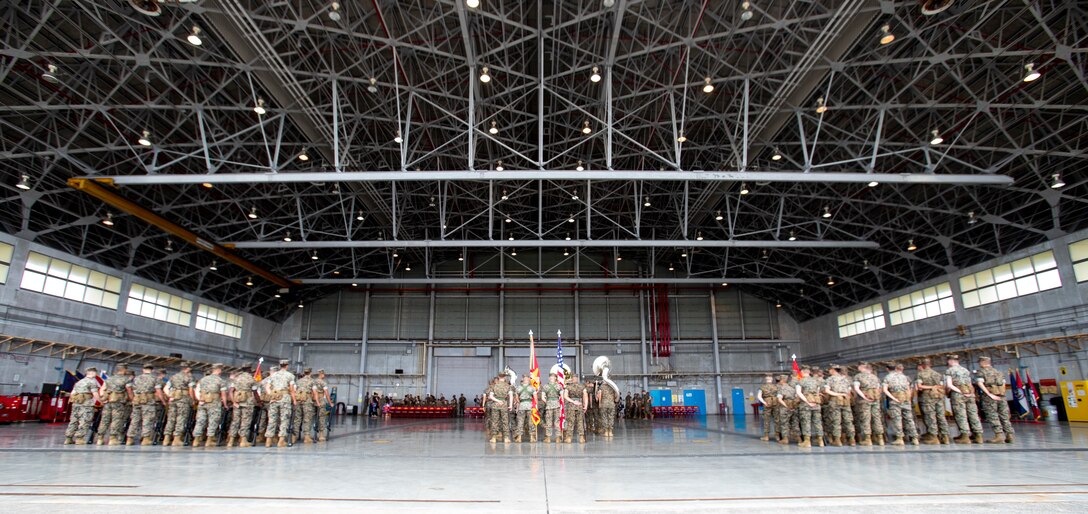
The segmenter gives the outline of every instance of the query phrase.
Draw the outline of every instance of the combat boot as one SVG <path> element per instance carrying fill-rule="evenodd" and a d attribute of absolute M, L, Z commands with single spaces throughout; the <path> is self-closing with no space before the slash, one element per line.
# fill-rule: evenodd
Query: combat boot
<path fill-rule="evenodd" d="M 801 438 L 801 442 L 798 443 L 798 447 L 809 448 L 811 447 L 811 444 L 809 436 L 802 436 Z"/>
<path fill-rule="evenodd" d="M 311 436 L 307 434 L 304 438 L 304 444 L 312 444 L 314 443 L 314 439 Z"/>
<path fill-rule="evenodd" d="M 885 434 L 880 434 L 876 436 L 878 439 L 878 443 L 880 446 L 884 446 L 887 442 L 887 438 Z"/>
<path fill-rule="evenodd" d="M 231 447 L 235 444 L 236 436 L 228 436 L 227 442 L 226 445 L 227 447 Z"/>
<path fill-rule="evenodd" d="M 916 435 L 915 437 L 910 437 L 911 445 L 916 446 L 920 445 L 919 444 L 919 439 Z"/>
<path fill-rule="evenodd" d="M 950 444 L 950 442 L 948 434 L 943 434 L 939 436 L 939 443 L 945 445 Z"/>
<path fill-rule="evenodd" d="M 856 444 L 857 440 L 856 436 L 849 436 L 848 439 L 849 446 L 854 447 Z"/>
<path fill-rule="evenodd" d="M 74 440 L 73 439 L 71 436 L 69 436 L 65 438 L 64 445 L 70 445 L 74 444 Z"/>
<path fill-rule="evenodd" d="M 835 447 L 842 447 L 841 436 L 833 436 L 830 442 L 830 446 Z"/>
<path fill-rule="evenodd" d="M 257 435 L 255 439 L 255 443 L 258 444 L 265 442 L 266 438 L 264 435 Z"/>
<path fill-rule="evenodd" d="M 149 437 L 145 437 L 141 439 L 141 443 L 139 443 L 143 446 L 151 446 L 152 444 L 152 439 Z"/>
<path fill-rule="evenodd" d="M 817 436 L 816 439 L 816 443 L 818 447 L 823 447 L 825 446 L 825 442 L 823 436 Z"/>
<path fill-rule="evenodd" d="M 218 439 L 214 437 L 210 436 L 209 435 L 206 439 L 205 447 L 211 448 L 212 447 L 217 447 L 218 445 Z"/>
<path fill-rule="evenodd" d="M 278 447 L 288 447 L 287 438 L 288 437 L 282 436 L 278 438 L 277 448 Z"/>
<path fill-rule="evenodd" d="M 777 442 L 781 445 L 789 445 L 790 441 L 788 437 L 779 438 Z"/>
<path fill-rule="evenodd" d="M 766 435 L 765 435 L 760 438 L 761 441 L 769 441 L 769 437 Z"/>
<path fill-rule="evenodd" d="M 318 437 L 318 442 L 327 442 L 327 436 L 324 434 L 320 434 Z"/>
<path fill-rule="evenodd" d="M 928 434 L 922 438 L 921 443 L 927 445 L 932 445 L 939 444 L 938 438 L 932 434 Z"/>
<path fill-rule="evenodd" d="M 128 437 L 126 443 L 126 444 L 131 446 L 136 444 L 136 439 L 133 437 Z"/>
<path fill-rule="evenodd" d="M 987 443 L 1003 443 L 1005 442 L 1005 438 L 1004 434 L 998 433 L 992 438 L 985 441 Z"/>
<path fill-rule="evenodd" d="M 110 446 L 117 446 L 124 445 L 124 440 L 120 438 L 113 438 L 111 437 L 108 444 Z"/>
<path fill-rule="evenodd" d="M 551 443 L 551 437 L 546 436 L 543 442 L 546 443 Z"/>
<path fill-rule="evenodd" d="M 961 433 L 960 435 L 952 439 L 952 441 L 958 444 L 970 444 L 971 440 L 969 435 L 965 433 Z"/>
<path fill-rule="evenodd" d="M 184 438 L 182 437 L 175 437 L 173 441 L 172 446 L 177 447 L 183 447 L 184 445 Z"/>
<path fill-rule="evenodd" d="M 572 443 L 572 436 L 565 436 L 564 438 L 564 442 L 565 444 L 569 444 Z"/>
<path fill-rule="evenodd" d="M 170 434 L 166 434 L 163 441 L 162 446 L 170 446 L 172 442 L 173 436 Z"/>
<path fill-rule="evenodd" d="M 204 440 L 204 436 L 194 436 L 192 443 L 192 447 L 198 447 L 203 445 Z"/>
<path fill-rule="evenodd" d="M 585 443 L 586 441 L 586 439 L 584 435 L 580 435 L 579 438 L 579 443 Z"/>
<path fill-rule="evenodd" d="M 861 441 L 857 444 L 860 446 L 872 446 L 871 437 L 870 435 L 864 435 Z"/>
<path fill-rule="evenodd" d="M 513 442 L 518 443 L 522 443 L 522 436 L 520 435 L 518 435 L 514 437 Z"/>
<path fill-rule="evenodd" d="M 492 435 L 489 440 L 490 443 L 496 443 L 496 436 L 494 435 Z"/>
<path fill-rule="evenodd" d="M 97 439 L 96 445 L 104 445 L 106 444 L 106 440 L 104 436 L 99 436 Z"/>
<path fill-rule="evenodd" d="M 267 437 L 265 440 L 265 448 L 272 447 L 274 438 L 270 437 Z"/>
<path fill-rule="evenodd" d="M 902 446 L 905 444 L 902 435 L 897 434 L 894 439 L 891 443 L 891 445 Z"/>
<path fill-rule="evenodd" d="M 86 445 L 86 440 L 83 438 L 78 438 L 80 439 L 76 439 L 74 442 L 75 445 Z"/>
<path fill-rule="evenodd" d="M 982 444 L 983 442 L 983 438 L 982 434 L 978 433 L 974 434 L 972 434 L 971 439 L 970 437 L 972 443 L 975 444 Z"/>
<path fill-rule="evenodd" d="M 512 442 L 511 438 L 509 436 L 505 436 L 504 434 L 503 441 L 504 443 L 508 444 Z"/>
<path fill-rule="evenodd" d="M 1005 443 L 1008 444 L 1012 444 L 1014 441 L 1013 434 L 1011 433 L 1007 433 L 1006 436 Z"/>

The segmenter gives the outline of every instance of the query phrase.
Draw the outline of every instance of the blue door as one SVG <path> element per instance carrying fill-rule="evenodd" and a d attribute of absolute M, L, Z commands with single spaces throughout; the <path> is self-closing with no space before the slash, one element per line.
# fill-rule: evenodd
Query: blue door
<path fill-rule="evenodd" d="M 744 418 L 746 411 L 746 399 L 742 388 L 732 388 L 732 415 Z"/>
<path fill-rule="evenodd" d="M 685 406 L 694 406 L 698 407 L 698 415 L 706 415 L 706 406 L 705 391 L 700 389 L 696 390 L 684 390 L 684 400 L 683 402 Z"/>
<path fill-rule="evenodd" d="M 653 407 L 664 406 L 672 406 L 672 394 L 671 390 L 666 389 L 664 390 L 652 390 L 650 391 Z"/>

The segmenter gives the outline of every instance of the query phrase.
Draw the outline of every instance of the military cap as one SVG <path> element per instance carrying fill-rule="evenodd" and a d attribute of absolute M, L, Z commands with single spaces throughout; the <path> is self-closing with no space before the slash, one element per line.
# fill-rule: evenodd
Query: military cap
<path fill-rule="evenodd" d="M 920 363 L 925 365 L 928 366 L 932 364 L 932 359 L 927 357 L 928 358 L 925 358 L 921 359 Z"/>
<path fill-rule="evenodd" d="M 806 364 L 807 365 L 802 365 L 801 368 L 802 371 L 807 370 L 812 370 L 812 367 Z"/>
<path fill-rule="evenodd" d="M 885 364 L 888 369 L 893 369 L 897 367 L 897 363 L 895 362 L 889 362 Z"/>
<path fill-rule="evenodd" d="M 98 369 L 94 367 L 89 367 L 85 369 L 85 372 L 93 372 L 97 373 L 98 371 Z"/>
<path fill-rule="evenodd" d="M 959 360 L 959 356 L 955 354 L 950 354 L 946 356 L 946 360 Z"/>
<path fill-rule="evenodd" d="M 829 364 L 829 369 L 842 370 L 843 368 L 843 366 L 836 364 L 832 363 L 834 364 Z"/>
<path fill-rule="evenodd" d="M 148 363 L 143 365 L 142 369 L 147 370 L 153 370 L 154 368 L 154 366 L 152 364 Z"/>
<path fill-rule="evenodd" d="M 307 374 L 312 372 L 312 368 L 306 367 L 308 368 L 304 368 L 303 371 L 304 374 Z"/>
<path fill-rule="evenodd" d="M 224 364 L 220 363 L 214 363 L 211 365 L 211 369 L 222 369 L 224 368 Z"/>
<path fill-rule="evenodd" d="M 252 370 L 252 366 L 247 364 L 242 366 L 241 365 L 240 371 L 247 372 L 253 371 Z"/>
<path fill-rule="evenodd" d="M 114 366 L 116 370 L 125 370 L 129 367 L 127 363 L 118 363 Z"/>
<path fill-rule="evenodd" d="M 777 380 L 788 380 L 788 376 L 783 374 L 777 376 Z"/>
<path fill-rule="evenodd" d="M 988 362 L 992 360 L 991 357 L 987 356 L 982 356 L 977 359 L 981 362 L 982 361 L 986 361 Z"/>
<path fill-rule="evenodd" d="M 320 374 L 324 374 L 327 372 L 323 369 L 319 369 L 315 372 L 320 375 Z"/>
<path fill-rule="evenodd" d="M 279 363 L 281 366 L 285 366 L 289 365 L 290 362 L 289 359 L 281 359 L 280 358 Z"/>
<path fill-rule="evenodd" d="M 191 368 L 192 366 L 191 362 L 184 361 L 179 364 L 179 368 L 184 369 Z"/>

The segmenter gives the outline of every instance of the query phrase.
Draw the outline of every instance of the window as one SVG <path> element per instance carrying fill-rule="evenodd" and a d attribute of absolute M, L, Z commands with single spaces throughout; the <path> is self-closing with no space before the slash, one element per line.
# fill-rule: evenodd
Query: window
<path fill-rule="evenodd" d="M 964 307 L 969 308 L 1061 287 L 1061 282 L 1053 252 L 1048 251 L 960 278 L 960 285 Z"/>
<path fill-rule="evenodd" d="M 880 303 L 852 311 L 839 316 L 838 321 L 840 338 L 843 338 L 876 330 L 885 328 L 885 321 L 883 307 Z"/>
<path fill-rule="evenodd" d="M 1087 239 L 1069 245 L 1070 256 L 1072 261 L 1076 279 L 1078 283 L 1088 281 L 1088 239 Z"/>
<path fill-rule="evenodd" d="M 239 315 L 230 313 L 224 310 L 202 304 L 198 306 L 195 328 L 199 330 L 210 332 L 235 338 L 240 338 L 243 321 L 243 318 Z"/>
<path fill-rule="evenodd" d="M 126 310 L 127 313 L 189 327 L 192 311 L 192 301 L 184 299 L 178 296 L 137 284 L 134 284 L 130 287 Z"/>
<path fill-rule="evenodd" d="M 118 307 L 121 285 L 121 278 L 76 265 L 35 252 L 31 252 L 28 257 L 20 288 L 81 302 L 114 309 Z"/>
<path fill-rule="evenodd" d="M 891 299 L 888 303 L 890 322 L 893 326 L 953 312 L 955 310 L 950 283 L 946 282 Z"/>
<path fill-rule="evenodd" d="M 0 243 L 0 283 L 6 283 L 14 248 L 12 245 L 4 243 Z"/>

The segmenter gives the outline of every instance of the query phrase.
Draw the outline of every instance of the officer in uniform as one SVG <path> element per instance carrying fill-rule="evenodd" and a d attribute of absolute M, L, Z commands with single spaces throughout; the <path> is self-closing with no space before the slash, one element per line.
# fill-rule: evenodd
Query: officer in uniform
<path fill-rule="evenodd" d="M 265 390 L 262 383 L 258 383 L 258 390 L 260 394 L 258 398 L 257 407 L 259 409 L 257 427 L 254 443 L 256 445 L 262 444 L 266 442 L 266 434 L 268 423 L 268 406 L 263 397 Z M 277 364 L 269 364 L 268 377 L 280 369 Z"/>
<path fill-rule="evenodd" d="M 191 365 L 187 363 L 181 363 L 181 370 L 170 378 L 166 386 L 169 403 L 169 415 L 167 425 L 164 431 L 165 435 L 163 446 L 184 446 L 185 431 L 189 421 L 193 404 L 196 399 L 193 389 L 196 385 L 191 374 Z"/>
<path fill-rule="evenodd" d="M 619 395 L 618 391 L 612 387 L 609 383 L 601 383 L 597 389 L 597 402 L 599 406 L 600 426 L 603 436 L 607 438 L 612 438 L 616 416 L 616 405 Z"/>
<path fill-rule="evenodd" d="M 588 407 L 588 397 L 585 386 L 580 383 L 578 375 L 572 374 L 563 393 L 566 404 L 566 417 L 564 433 L 564 442 L 571 443 L 577 434 L 579 443 L 586 443 L 584 419 L 585 412 Z"/>
<path fill-rule="evenodd" d="M 317 376 L 314 380 L 314 386 L 316 390 L 318 403 L 315 405 L 317 421 L 317 442 L 326 442 L 328 437 L 328 421 L 330 410 L 333 406 L 328 385 L 326 379 L 326 374 L 324 368 L 317 370 Z"/>
<path fill-rule="evenodd" d="M 264 380 L 264 393 L 261 398 L 267 398 L 268 424 L 266 434 L 266 447 L 271 447 L 276 437 L 277 447 L 286 447 L 292 407 L 294 403 L 295 387 L 295 376 L 286 369 L 290 361 L 284 358 L 280 363 L 280 369 Z"/>
<path fill-rule="evenodd" d="M 932 359 L 925 358 L 917 366 L 918 372 L 916 380 L 916 387 L 919 392 L 919 401 L 924 423 L 927 429 L 927 433 L 921 440 L 922 444 L 950 444 L 949 429 L 945 414 L 945 389 L 943 376 L 932 369 Z"/>
<path fill-rule="evenodd" d="M 544 424 L 545 426 L 545 443 L 551 443 L 553 436 L 557 444 L 563 436 L 559 429 L 559 410 L 561 394 L 561 389 L 557 381 L 557 374 L 551 373 L 548 378 L 548 383 L 542 386 L 541 390 L 541 394 L 544 400 L 545 408 Z"/>
<path fill-rule="evenodd" d="M 105 380 L 98 391 L 103 404 L 98 429 L 97 445 L 104 445 L 108 439 L 110 446 L 123 445 L 125 441 L 123 430 L 126 419 L 126 407 L 130 400 L 127 387 L 129 381 L 126 364 L 117 364 L 114 373 Z"/>
<path fill-rule="evenodd" d="M 811 375 L 811 367 L 803 366 L 801 370 L 802 377 L 796 387 L 796 393 L 801 402 L 799 415 L 800 419 L 802 440 L 798 447 L 812 447 L 813 437 L 819 447 L 824 447 L 821 412 L 820 393 L 822 389 L 820 381 Z"/>
<path fill-rule="evenodd" d="M 884 434 L 883 415 L 881 409 L 881 384 L 876 375 L 872 373 L 872 366 L 867 363 L 859 363 L 858 372 L 854 377 L 853 388 L 856 395 L 856 400 L 860 405 L 860 420 L 862 440 L 858 445 L 865 446 L 870 446 L 874 443 L 884 446 Z"/>
<path fill-rule="evenodd" d="M 519 443 L 522 442 L 523 434 L 528 431 L 530 443 L 535 443 L 537 438 L 537 432 L 536 427 L 532 422 L 531 416 L 533 400 L 536 398 L 537 390 L 530 384 L 531 378 L 528 374 L 522 376 L 521 384 L 515 389 L 515 394 L 518 401 L 517 406 L 514 441 Z"/>
<path fill-rule="evenodd" d="M 851 446 L 855 446 L 855 434 L 853 417 L 850 405 L 849 393 L 852 385 L 850 379 L 843 375 L 843 367 L 832 363 L 829 368 L 830 377 L 826 380 L 824 389 L 829 398 L 829 403 L 825 407 L 829 414 L 828 422 L 832 439 L 830 443 L 831 446 L 842 446 L 844 442 L 843 433 L 845 427 L 846 436 L 845 440 Z"/>
<path fill-rule="evenodd" d="M 493 424 L 491 434 L 490 442 L 494 443 L 498 438 L 502 438 L 505 443 L 510 443 L 509 430 L 509 411 L 514 407 L 514 394 L 504 375 L 499 375 L 495 380 L 488 395 L 489 405 L 491 405 L 493 410 Z"/>
<path fill-rule="evenodd" d="M 74 385 L 69 397 L 71 407 L 70 422 L 65 432 L 65 444 L 86 445 L 88 432 L 92 427 L 95 405 L 99 400 L 99 385 L 97 381 L 97 368 L 90 367 L 85 370 L 85 376 Z"/>
<path fill-rule="evenodd" d="M 585 420 L 587 432 L 597 434 L 599 433 L 599 409 L 597 403 L 596 394 L 597 388 L 595 383 L 591 381 L 587 381 L 584 385 L 587 393 L 588 404 L 587 405 Z"/>
<path fill-rule="evenodd" d="M 167 420 L 169 403 L 169 398 L 165 391 L 165 387 L 169 376 L 165 368 L 160 367 L 155 370 L 155 380 L 158 386 L 162 390 L 159 400 L 153 402 L 155 423 L 155 431 L 152 436 L 152 442 L 161 441 L 164 433 Z"/>
<path fill-rule="evenodd" d="M 947 359 L 948 367 L 945 372 L 945 385 L 949 389 L 953 413 L 960 433 L 953 441 L 960 444 L 971 443 L 982 444 L 982 429 L 978 414 L 971 374 L 968 370 L 959 365 L 959 359 L 957 355 L 949 355 Z"/>
<path fill-rule="evenodd" d="M 1005 396 L 1005 376 L 992 366 L 991 358 L 983 355 L 979 360 L 980 370 L 976 380 L 982 392 L 982 409 L 986 418 L 993 428 L 995 434 L 994 438 L 986 441 L 988 443 L 1013 443 L 1013 429 L 1010 419 L 1010 412 Z"/>
<path fill-rule="evenodd" d="M 254 411 L 259 399 L 259 387 L 252 374 L 252 368 L 246 364 L 231 380 L 229 394 L 229 399 L 234 410 L 228 432 L 227 447 L 232 447 L 237 441 L 239 447 L 248 447 L 252 446 L 249 441 Z"/>
<path fill-rule="evenodd" d="M 883 380 L 883 394 L 889 399 L 889 413 L 895 434 L 895 440 L 890 444 L 895 445 L 904 445 L 904 435 L 909 437 L 912 445 L 919 445 L 917 430 L 915 424 L 911 398 L 911 380 L 903 373 L 904 367 L 900 364 L 891 363 L 887 365 L 888 373 Z"/>
<path fill-rule="evenodd" d="M 294 425 L 293 429 L 296 436 L 302 436 L 305 444 L 311 444 L 315 441 L 312 437 L 315 412 L 315 405 L 317 401 L 317 389 L 313 380 L 311 368 L 304 368 L 302 376 L 296 382 L 295 388 Z"/>
<path fill-rule="evenodd" d="M 762 406 L 761 420 L 762 422 L 762 434 L 761 441 L 769 441 L 771 434 L 775 432 L 772 423 L 773 409 L 773 403 L 777 395 L 777 388 L 771 375 L 764 376 L 764 382 L 757 391 L 757 400 Z"/>
<path fill-rule="evenodd" d="M 193 435 L 194 435 L 193 446 L 200 446 L 207 434 L 206 447 L 214 447 L 218 445 L 218 435 L 224 411 L 229 408 L 228 397 L 229 383 L 220 376 L 224 365 L 220 363 L 214 363 L 209 374 L 203 377 L 198 383 L 196 387 L 198 395 L 198 408 Z"/>
<path fill-rule="evenodd" d="M 154 369 L 151 364 L 147 364 L 143 366 L 143 374 L 135 377 L 128 387 L 130 393 L 133 399 L 133 408 L 130 416 L 127 445 L 135 445 L 138 438 L 142 446 L 151 445 L 154 435 L 157 407 L 166 399 L 162 391 L 163 383 L 157 379 L 153 373 Z"/>
<path fill-rule="evenodd" d="M 492 395 L 492 391 L 498 379 L 493 376 L 483 392 L 483 402 L 485 422 L 485 440 L 492 440 L 497 429 L 495 428 L 496 418 L 494 404 L 490 399 Z"/>
<path fill-rule="evenodd" d="M 800 426 L 796 423 L 795 410 L 798 402 L 795 387 L 789 384 L 789 377 L 781 374 L 778 378 L 778 384 L 776 394 L 776 398 L 778 405 L 775 413 L 776 419 L 775 419 L 779 434 L 778 444 L 789 445 L 790 443 L 791 434 L 800 434 Z"/>

